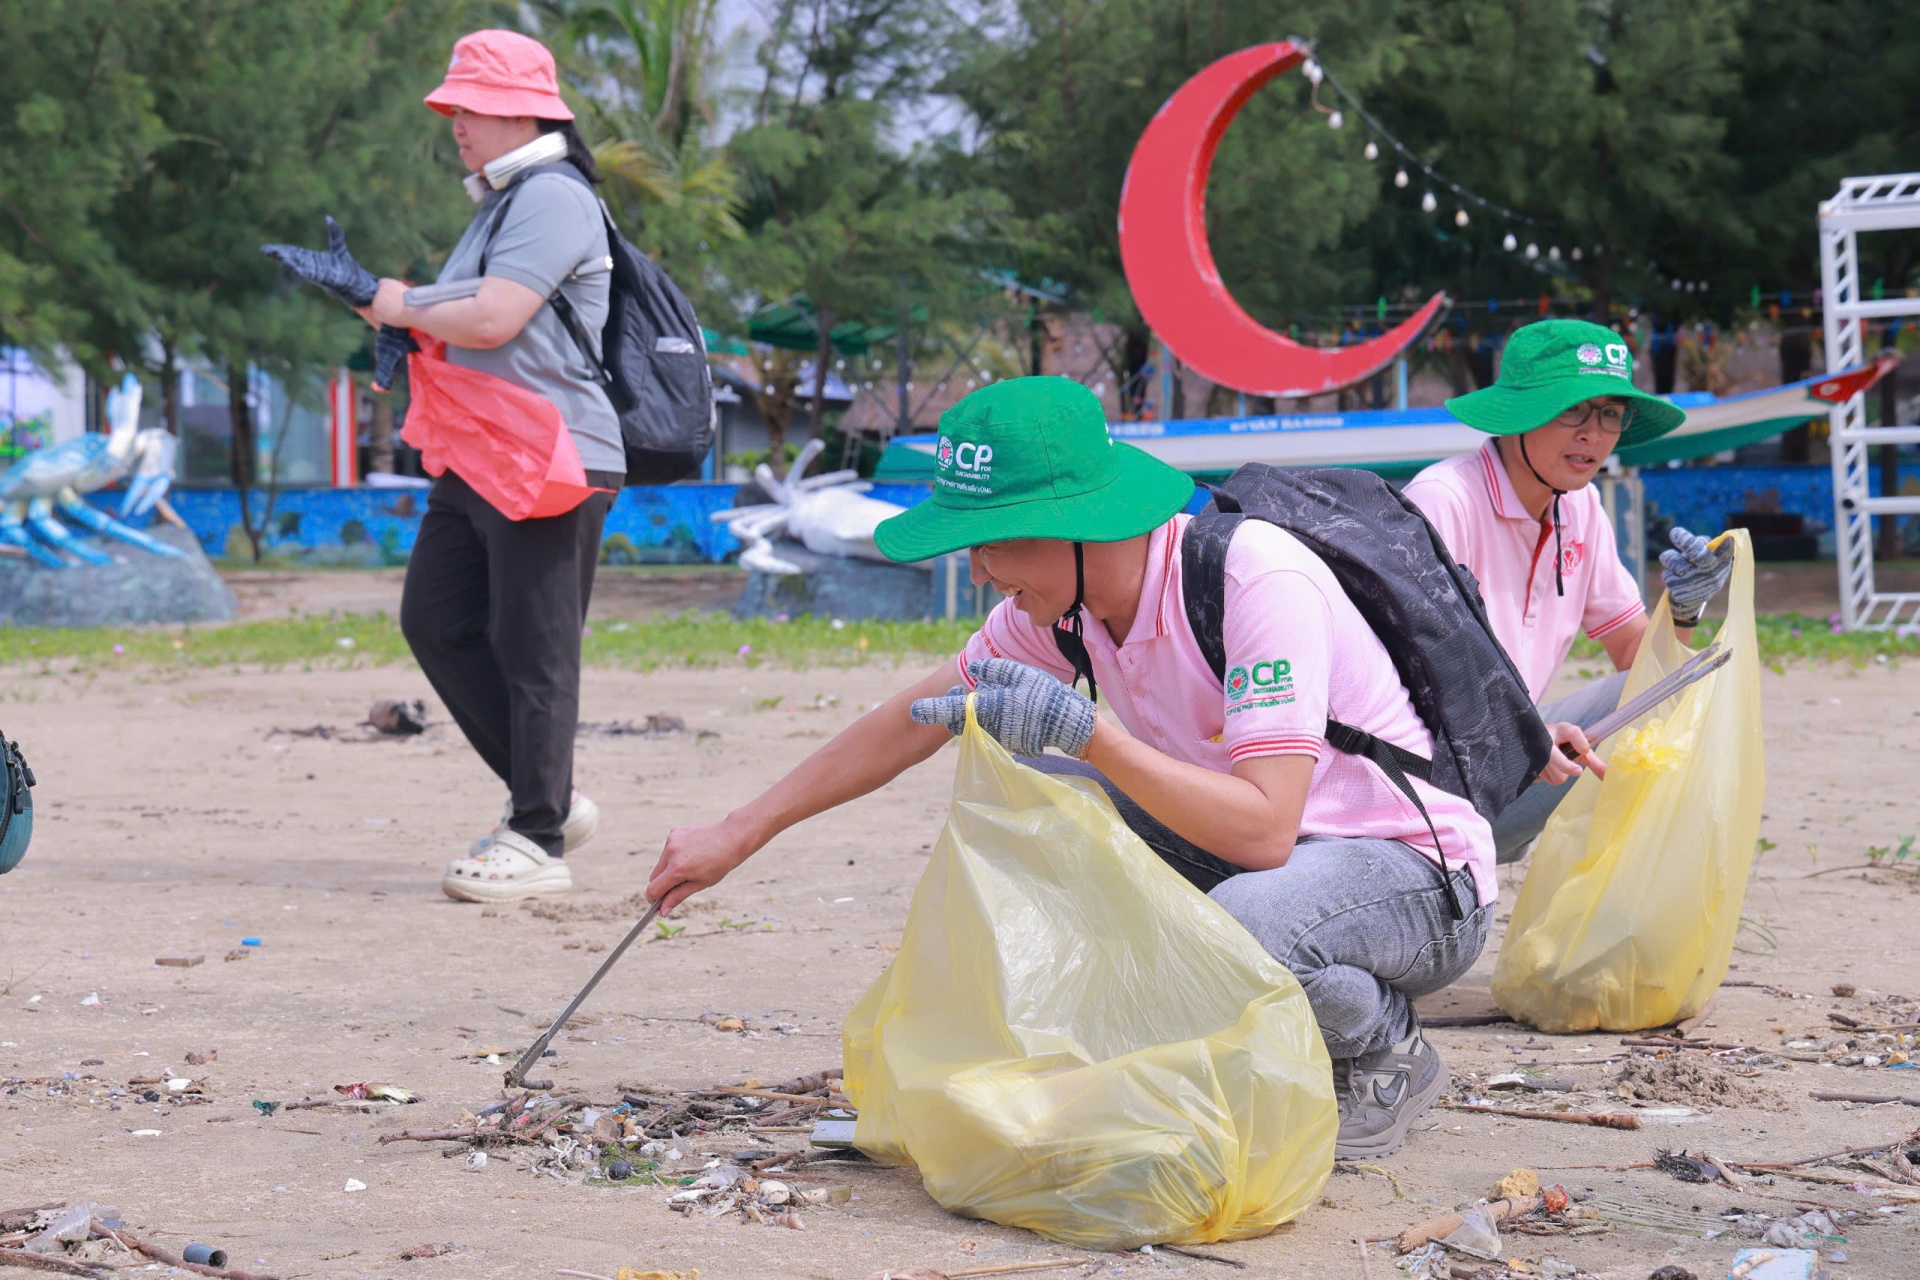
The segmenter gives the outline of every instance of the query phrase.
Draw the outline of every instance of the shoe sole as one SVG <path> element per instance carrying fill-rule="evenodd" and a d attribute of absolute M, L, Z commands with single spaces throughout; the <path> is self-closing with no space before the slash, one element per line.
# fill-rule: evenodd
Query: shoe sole
<path fill-rule="evenodd" d="M 1433 1107 L 1450 1083 L 1450 1074 L 1443 1062 L 1429 1087 L 1402 1107 L 1392 1127 L 1366 1139 L 1350 1143 L 1341 1143 L 1336 1139 L 1334 1158 L 1338 1160 L 1372 1159 L 1392 1154 L 1405 1144 L 1411 1125 Z"/>
<path fill-rule="evenodd" d="M 570 870 L 563 865 L 546 867 L 510 881 L 491 881 L 467 877 L 444 876 L 440 886 L 447 897 L 462 901 L 480 903 L 508 902 L 535 896 L 567 893 L 573 888 Z"/>

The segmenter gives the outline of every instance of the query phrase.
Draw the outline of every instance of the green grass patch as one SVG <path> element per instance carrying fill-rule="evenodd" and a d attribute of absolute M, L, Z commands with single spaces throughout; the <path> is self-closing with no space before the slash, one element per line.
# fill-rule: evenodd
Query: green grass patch
<path fill-rule="evenodd" d="M 1758 615 L 1755 625 L 1761 661 L 1779 671 L 1792 661 L 1840 661 L 1862 666 L 1882 660 L 1896 661 L 1904 657 L 1920 657 L 1920 632 L 1901 635 L 1887 631 L 1838 632 L 1827 620 L 1797 613 Z M 1577 660 L 1606 662 L 1604 646 L 1583 636 L 1577 639 L 1570 655 Z M 1708 618 L 1694 633 L 1693 643 L 1697 647 L 1716 635 L 1724 620 Z"/>
<path fill-rule="evenodd" d="M 396 621 L 384 614 L 350 614 L 247 621 L 230 625 L 183 628 L 60 629 L 0 627 L 0 666 L 61 665 L 97 669 L 124 667 L 291 667 L 380 665 L 413 660 Z M 784 622 L 688 612 L 674 617 L 593 623 L 582 643 L 587 664 L 645 670 L 667 667 L 848 666 L 918 657 L 942 657 L 957 652 L 974 628 L 971 621 L 841 622 L 805 616 Z"/>
<path fill-rule="evenodd" d="M 60 665 L 96 669 L 127 667 L 292 667 L 378 665 L 412 661 L 396 622 L 385 614 L 346 614 L 249 621 L 224 626 L 87 629 L 0 627 L 0 666 Z M 582 644 L 589 665 L 643 670 L 729 666 L 838 667 L 951 655 L 959 650 L 973 630 L 974 621 L 842 622 L 804 616 L 785 622 L 689 612 L 674 617 L 593 623 Z M 1761 616 L 1758 628 L 1761 659 L 1779 671 L 1791 662 L 1842 661 L 1858 666 L 1920 656 L 1920 633 L 1901 636 L 1886 632 L 1834 633 L 1825 620 L 1792 614 Z M 1604 649 L 1583 637 L 1573 649 L 1575 659 L 1605 663 Z M 1696 641 L 1711 636 L 1720 624 L 1712 619 L 1697 632 Z"/>

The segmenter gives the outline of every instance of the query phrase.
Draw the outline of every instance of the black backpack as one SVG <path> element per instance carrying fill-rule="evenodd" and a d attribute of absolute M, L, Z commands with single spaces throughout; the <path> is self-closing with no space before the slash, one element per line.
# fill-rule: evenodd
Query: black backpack
<path fill-rule="evenodd" d="M 597 350 L 569 300 L 558 290 L 548 299 L 606 392 L 619 418 L 626 455 L 626 485 L 665 484 L 697 475 L 714 441 L 713 385 L 702 331 L 691 303 L 664 270 L 641 253 L 619 232 L 603 202 L 599 202 L 607 232 L 612 266 L 608 313 Z M 560 162 L 530 169 L 502 198 L 488 227 L 488 241 L 498 229 L 514 194 L 527 179 L 542 173 L 559 173 L 592 188 L 582 173 L 570 163 Z M 485 275 L 485 252 L 483 248 L 479 273 Z"/>
<path fill-rule="evenodd" d="M 1210 487 L 1215 501 L 1189 523 L 1182 540 L 1183 597 L 1189 624 L 1212 671 L 1225 682 L 1224 605 L 1227 550 L 1234 534 L 1247 517 L 1283 527 L 1321 558 L 1384 645 L 1435 745 L 1431 761 L 1330 717 L 1324 730 L 1330 746 L 1375 762 L 1433 827 L 1410 776 L 1465 799 L 1490 823 L 1523 791 L 1547 763 L 1552 743 L 1522 677 L 1492 631 L 1476 581 L 1417 508 L 1377 475 L 1360 469 L 1280 468 L 1258 463 L 1241 466 L 1221 487 Z M 1091 671 L 1082 640 L 1056 626 L 1055 641 L 1076 672 Z"/>

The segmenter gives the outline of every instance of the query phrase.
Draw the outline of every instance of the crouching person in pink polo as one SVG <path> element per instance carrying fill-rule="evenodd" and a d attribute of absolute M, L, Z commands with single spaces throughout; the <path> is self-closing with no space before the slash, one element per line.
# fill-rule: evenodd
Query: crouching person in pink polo
<path fill-rule="evenodd" d="M 1549 320 L 1522 327 L 1509 338 L 1496 384 L 1445 403 L 1457 419 L 1494 436 L 1481 450 L 1429 466 L 1404 491 L 1436 527 L 1450 551 L 1478 578 L 1490 622 L 1538 704 L 1581 631 L 1602 645 L 1618 671 L 1539 708 L 1555 741 L 1569 744 L 1604 778 L 1604 766 L 1582 732 L 1614 709 L 1649 621 L 1637 587 L 1618 553 L 1613 527 L 1591 482 L 1610 453 L 1661 437 L 1681 425 L 1685 414 L 1672 404 L 1632 386 L 1632 353 L 1619 334 L 1599 325 L 1577 320 Z M 1706 603 L 1725 586 L 1732 569 L 1731 545 L 1711 551 L 1705 539 L 1677 526 L 1660 561 L 1677 628 L 1690 632 Z M 1498 862 L 1507 864 L 1522 857 L 1583 768 L 1556 750 L 1543 774 L 1493 824 Z"/>
<path fill-rule="evenodd" d="M 1280 527 L 1251 519 L 1230 540 L 1223 598 L 1224 681 L 1203 656 L 1183 606 L 1181 549 L 1191 479 L 1109 435 L 1099 400 L 1069 379 L 1029 377 L 978 390 L 943 415 L 932 497 L 879 527 L 876 543 L 889 558 L 908 563 L 967 548 L 974 580 L 1006 595 L 957 659 L 870 712 L 757 798 L 715 823 L 672 831 L 645 894 L 668 909 L 725 876 L 786 827 L 876 789 L 934 753 L 960 731 L 970 690 L 981 726 L 1032 767 L 1091 776 L 1107 789 L 1129 826 L 1196 887 L 1215 898 L 1301 980 L 1333 1060 L 1342 1121 L 1335 1151 L 1344 1159 L 1389 1153 L 1445 1088 L 1449 1076 L 1421 1032 L 1412 1001 L 1464 975 L 1484 948 L 1496 890 L 1491 829 L 1468 800 L 1412 779 L 1433 826 L 1371 760 L 1332 749 L 1325 738 L 1330 718 L 1426 759 L 1435 746 L 1388 654 L 1322 559 Z M 1076 634 L 1105 709 L 1070 686 L 1076 674 L 1053 635 L 1056 623 Z"/>

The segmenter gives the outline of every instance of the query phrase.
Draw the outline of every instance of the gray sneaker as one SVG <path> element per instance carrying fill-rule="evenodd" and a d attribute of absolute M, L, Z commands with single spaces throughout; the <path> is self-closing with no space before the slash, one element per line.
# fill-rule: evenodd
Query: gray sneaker
<path fill-rule="evenodd" d="M 1373 1158 L 1388 1155 L 1404 1144 L 1411 1124 L 1436 1102 L 1451 1080 L 1436 1052 L 1417 1027 L 1409 1037 L 1391 1047 L 1332 1064 L 1340 1118 L 1334 1158 L 1344 1160 Z"/>

